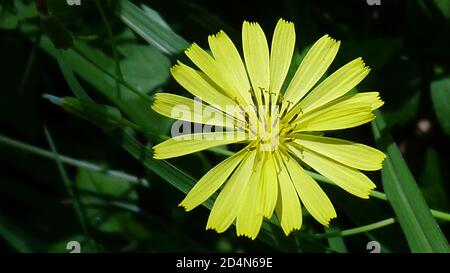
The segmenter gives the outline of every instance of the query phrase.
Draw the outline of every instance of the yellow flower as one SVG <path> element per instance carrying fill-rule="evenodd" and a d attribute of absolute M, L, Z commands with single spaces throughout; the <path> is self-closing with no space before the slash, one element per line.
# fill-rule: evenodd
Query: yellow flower
<path fill-rule="evenodd" d="M 154 147 L 154 159 L 165 159 L 185 155 L 217 146 L 235 143 L 246 143 L 245 147 L 213 168 L 197 182 L 180 205 L 189 211 L 201 204 L 222 187 L 209 216 L 207 227 L 223 233 L 236 219 L 237 234 L 255 239 L 265 218 L 270 219 L 274 211 L 286 235 L 302 226 L 302 205 L 321 224 L 328 226 L 331 219 L 336 217 L 336 212 L 328 197 L 302 166 L 309 166 L 348 192 L 361 198 L 368 198 L 371 190 L 375 188 L 374 183 L 359 170 L 380 170 L 385 157 L 384 153 L 363 144 L 322 136 L 318 132 L 350 128 L 372 121 L 375 117 L 372 111 L 383 104 L 377 91 L 347 95 L 370 71 L 360 57 L 349 62 L 319 83 L 338 51 L 340 43 L 326 35 L 319 39 L 307 53 L 292 79 L 282 93 L 283 85 L 290 66 L 295 44 L 294 24 L 280 19 L 276 26 L 270 49 L 263 30 L 257 23 L 244 22 L 242 32 L 244 63 L 235 45 L 223 31 L 208 37 L 211 55 L 194 43 L 185 53 L 200 70 L 194 69 L 180 62 L 170 70 L 176 81 L 194 96 L 202 99 L 205 103 L 168 93 L 156 94 L 153 109 L 162 115 L 197 124 L 205 124 L 202 130 L 189 134 L 191 127 L 186 125 L 187 134 L 176 136 Z"/>

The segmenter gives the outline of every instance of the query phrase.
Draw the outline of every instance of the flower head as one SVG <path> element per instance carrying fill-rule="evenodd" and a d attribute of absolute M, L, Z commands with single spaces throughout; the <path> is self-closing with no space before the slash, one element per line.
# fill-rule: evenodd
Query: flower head
<path fill-rule="evenodd" d="M 322 132 L 354 127 L 369 122 L 375 118 L 372 112 L 383 104 L 377 92 L 369 92 L 346 95 L 371 71 L 360 58 L 356 58 L 319 82 L 337 54 L 340 43 L 326 35 L 319 39 L 308 52 L 289 83 L 284 82 L 290 66 L 295 44 L 294 25 L 281 19 L 276 26 L 270 49 L 263 30 L 257 23 L 244 22 L 242 31 L 243 61 L 238 50 L 228 36 L 222 31 L 207 38 L 212 54 L 205 51 L 195 43 L 184 52 L 199 70 L 192 68 L 180 62 L 171 69 L 173 77 L 190 93 L 204 101 L 194 100 L 168 93 L 157 93 L 153 109 L 163 115 L 184 121 L 205 125 L 200 132 L 189 133 L 192 126 L 184 126 L 185 132 L 159 144 L 154 147 L 154 158 L 161 159 L 176 157 L 222 145 L 244 142 L 244 148 L 214 167 L 197 182 L 180 205 L 189 211 L 206 201 L 212 194 L 221 189 L 209 216 L 207 227 L 223 233 L 235 220 L 238 234 L 256 238 L 264 218 L 270 219 L 275 213 L 286 235 L 302 226 L 302 205 L 321 224 L 328 226 L 331 219 L 336 217 L 335 209 L 321 188 L 305 170 L 304 166 L 312 168 L 348 192 L 362 198 L 368 198 L 370 192 L 376 185 L 359 170 L 380 170 L 385 157 L 383 153 L 368 146 L 344 140 L 321 136 Z M 177 134 L 180 128 L 174 127 L 172 134 Z"/>

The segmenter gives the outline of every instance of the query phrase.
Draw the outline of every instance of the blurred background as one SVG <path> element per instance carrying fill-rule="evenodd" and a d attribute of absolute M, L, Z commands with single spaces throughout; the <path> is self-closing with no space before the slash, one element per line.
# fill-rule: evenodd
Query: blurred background
<path fill-rule="evenodd" d="M 358 87 L 358 91 L 379 91 L 385 104 L 382 108 L 384 119 L 425 198 L 431 208 L 449 212 L 450 138 L 450 78 L 449 73 L 450 41 L 449 29 L 450 1 L 442 0 L 403 1 L 371 0 L 337 1 L 289 0 L 267 1 L 208 1 L 204 0 L 144 1 L 100 1 L 74 0 L 0 0 L 0 250 L 10 252 L 69 252 L 68 241 L 80 241 L 82 252 L 172 252 L 183 251 L 206 252 L 264 252 L 281 251 L 334 252 L 338 248 L 343 252 L 367 252 L 366 245 L 369 240 L 378 240 L 386 252 L 409 252 L 408 242 L 398 223 L 373 231 L 336 239 L 311 239 L 295 233 L 286 239 L 275 227 L 276 241 L 238 239 L 233 227 L 223 234 L 205 230 L 209 210 L 201 206 L 188 214 L 177 206 L 185 194 L 162 178 L 144 163 L 151 153 L 132 156 L 124 145 L 124 137 L 117 135 L 111 125 L 96 116 L 103 114 L 135 139 L 149 147 L 168 135 L 171 121 L 150 111 L 150 102 L 127 89 L 133 89 L 149 95 L 159 91 L 187 94 L 170 76 L 169 69 L 177 59 L 186 60 L 182 53 L 189 42 L 195 42 L 206 48 L 208 35 L 224 29 L 240 48 L 241 25 L 244 20 L 258 21 L 270 39 L 277 20 L 281 18 L 295 22 L 297 41 L 292 65 L 298 65 L 309 46 L 326 33 L 341 41 L 341 48 L 329 71 L 333 71 L 352 59 L 361 56 L 373 70 Z M 372 223 L 395 215 L 388 202 L 375 199 L 361 200 L 331 186 L 322 185 L 336 207 L 339 217 L 327 231 L 306 214 L 301 233 L 321 233 L 352 228 Z M 171 160 L 173 166 L 197 180 L 224 157 L 224 153 L 237 147 L 230 147 L 220 152 L 204 152 Z M 370 124 L 343 132 L 329 134 L 375 146 Z M 88 100 L 104 107 L 81 106 L 58 98 L 73 97 L 77 89 L 77 97 L 88 93 Z M 379 171 L 368 174 L 376 183 L 379 191 L 383 191 Z M 449 239 L 450 231 L 448 222 L 438 222 L 444 234 Z M 125 88 L 119 86 L 123 81 L 130 85 Z"/>

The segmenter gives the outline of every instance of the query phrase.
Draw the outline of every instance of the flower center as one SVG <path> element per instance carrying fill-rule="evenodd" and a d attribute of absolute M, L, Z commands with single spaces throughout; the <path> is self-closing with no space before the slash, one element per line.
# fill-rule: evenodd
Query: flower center
<path fill-rule="evenodd" d="M 252 97 L 253 105 L 244 110 L 247 122 L 250 139 L 254 141 L 261 151 L 265 151 L 272 152 L 278 149 L 280 144 L 291 138 L 289 136 L 293 131 L 295 126 L 291 126 L 290 124 L 297 116 L 296 114 L 292 115 L 289 110 L 292 110 L 292 103 L 288 101 L 283 101 L 282 95 L 277 95 L 261 88 L 254 90 L 252 87 L 249 91 Z"/>

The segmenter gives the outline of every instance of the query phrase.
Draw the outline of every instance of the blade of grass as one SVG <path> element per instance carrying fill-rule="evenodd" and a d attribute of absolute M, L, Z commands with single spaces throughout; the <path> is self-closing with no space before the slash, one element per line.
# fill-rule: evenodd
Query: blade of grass
<path fill-rule="evenodd" d="M 127 0 L 119 0 L 119 6 L 116 12 L 123 22 L 145 40 L 157 48 L 162 52 L 170 56 L 182 53 L 190 44 L 180 36 L 160 23 L 160 17 L 153 18 L 149 12 L 146 12 Z M 147 7 L 148 11 L 152 9 Z"/>
<path fill-rule="evenodd" d="M 406 237 L 409 246 L 412 252 L 450 252 L 450 248 L 446 239 L 435 220 L 432 216 L 429 208 L 413 176 L 392 137 L 386 128 L 386 124 L 380 111 L 376 111 L 377 118 L 372 124 L 372 128 L 375 139 L 379 147 L 388 154 L 382 170 L 382 183 L 388 199 L 397 217 L 401 227 Z"/>
<path fill-rule="evenodd" d="M 71 68 L 66 64 L 64 54 L 61 53 L 61 50 L 59 50 L 59 57 L 55 59 L 57 59 L 58 64 L 65 79 L 70 88 L 74 92 L 75 96 L 81 100 L 89 101 L 90 102 L 94 102 L 93 100 L 87 93 L 81 85 L 77 79 Z"/>
<path fill-rule="evenodd" d="M 49 145 L 53 153 L 55 161 L 57 165 L 58 170 L 61 176 L 69 196 L 73 201 L 75 211 L 80 223 L 85 239 L 88 244 L 90 249 L 96 252 L 97 250 L 95 243 L 91 239 L 88 228 L 87 224 L 86 215 L 78 196 L 74 190 L 72 183 L 69 178 L 60 159 L 53 140 L 47 128 L 44 128 L 44 132 L 47 139 Z"/>
<path fill-rule="evenodd" d="M 106 175 L 116 177 L 128 182 L 142 186 L 147 187 L 149 186 L 149 182 L 145 178 L 141 178 L 121 171 L 108 169 L 93 163 L 87 161 L 75 159 L 70 157 L 59 154 L 59 158 L 61 162 L 69 166 L 87 169 L 90 170 L 102 173 Z M 34 154 L 41 157 L 54 160 L 54 155 L 52 152 L 45 149 L 18 141 L 7 137 L 0 134 L 0 143 Z"/>

